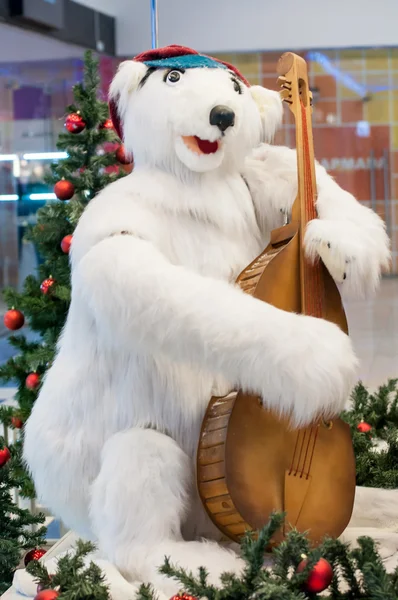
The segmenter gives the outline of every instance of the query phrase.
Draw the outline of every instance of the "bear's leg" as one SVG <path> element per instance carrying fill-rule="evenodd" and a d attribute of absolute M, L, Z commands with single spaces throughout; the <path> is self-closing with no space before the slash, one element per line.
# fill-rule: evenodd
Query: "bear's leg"
<path fill-rule="evenodd" d="M 181 526 L 190 501 L 193 470 L 192 461 L 171 438 L 152 430 L 134 429 L 115 434 L 104 446 L 100 471 L 92 487 L 90 514 L 93 528 L 101 551 L 120 571 L 130 581 L 140 581 L 153 584 L 155 588 L 170 596 L 178 591 L 179 584 L 159 574 L 158 569 L 164 562 L 165 556 L 169 556 L 172 563 L 195 572 L 202 565 L 209 571 L 211 583 L 217 583 L 221 574 L 227 571 L 238 573 L 243 564 L 236 554 L 210 542 L 187 542 L 182 539 Z"/>

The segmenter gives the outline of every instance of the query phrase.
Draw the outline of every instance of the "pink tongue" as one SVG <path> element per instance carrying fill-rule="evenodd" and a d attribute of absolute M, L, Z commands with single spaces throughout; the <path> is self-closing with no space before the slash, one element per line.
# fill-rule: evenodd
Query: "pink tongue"
<path fill-rule="evenodd" d="M 196 136 L 195 136 L 198 146 L 201 152 L 205 154 L 211 154 L 217 152 L 218 148 L 218 143 L 217 141 L 211 142 L 207 140 L 203 140 Z"/>

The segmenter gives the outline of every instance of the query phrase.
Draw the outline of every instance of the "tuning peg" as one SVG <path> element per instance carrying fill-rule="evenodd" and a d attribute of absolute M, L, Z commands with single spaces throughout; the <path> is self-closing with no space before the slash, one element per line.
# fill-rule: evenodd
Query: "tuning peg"
<path fill-rule="evenodd" d="M 292 103 L 291 99 L 292 95 L 291 94 L 291 90 L 288 89 L 284 89 L 280 91 L 280 95 L 283 101 L 290 103 Z"/>
<path fill-rule="evenodd" d="M 282 88 L 287 89 L 291 89 L 291 81 L 288 81 L 285 76 L 281 76 L 278 78 L 278 82 Z"/>

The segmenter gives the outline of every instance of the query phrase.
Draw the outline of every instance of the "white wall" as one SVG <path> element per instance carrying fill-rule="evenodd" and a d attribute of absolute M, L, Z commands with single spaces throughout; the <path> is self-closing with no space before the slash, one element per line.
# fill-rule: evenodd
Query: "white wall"
<path fill-rule="evenodd" d="M 157 0 L 159 9 L 159 45 L 176 43 L 190 46 L 205 52 L 276 50 L 307 48 L 348 47 L 398 45 L 398 0 L 301 0 Z M 116 17 L 117 43 L 117 53 L 121 56 L 131 56 L 151 47 L 150 0 L 77 0 L 81 3 Z M 40 60 L 82 56 L 83 49 L 38 34 L 0 23 L 0 62 Z"/>
<path fill-rule="evenodd" d="M 214 52 L 272 50 L 311 48 L 378 46 L 398 45 L 398 0 L 162 0 L 158 0 L 159 10 L 159 45 L 176 43 L 190 46 L 202 51 Z M 117 50 L 119 55 L 130 56 L 151 46 L 150 27 L 150 0 L 77 0 L 82 3 L 112 15 L 117 18 Z"/>
<path fill-rule="evenodd" d="M 2 23 L 0 23 L 0 63 L 22 62 L 79 57 L 83 56 L 84 50 L 74 45 L 68 44 L 34 32 L 22 29 Z"/>

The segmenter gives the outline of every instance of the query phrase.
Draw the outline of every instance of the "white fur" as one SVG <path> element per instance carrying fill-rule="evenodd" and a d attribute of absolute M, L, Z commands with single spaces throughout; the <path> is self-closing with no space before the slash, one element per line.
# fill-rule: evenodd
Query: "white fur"
<path fill-rule="evenodd" d="M 262 124 L 262 133 L 261 142 L 271 142 L 282 121 L 283 110 L 280 95 L 278 92 L 272 91 L 258 85 L 250 87 L 250 92 L 258 107 L 260 113 Z"/>
<path fill-rule="evenodd" d="M 134 153 L 135 165 L 156 166 L 182 176 L 185 171 L 182 167 L 186 166 L 190 171 L 201 172 L 217 169 L 223 170 L 234 164 L 235 171 L 254 146 L 271 138 L 282 118 L 282 105 L 276 93 L 257 86 L 250 88 L 241 83 L 241 94 L 236 93 L 231 80 L 231 72 L 225 69 L 188 69 L 176 85 L 167 85 L 163 80 L 165 72 L 161 69 L 151 74 L 141 89 L 137 90 L 139 83 L 146 71 L 145 65 L 130 60 L 122 63 L 110 89 L 110 97 L 117 102 L 119 115 L 122 119 L 126 149 Z M 187 150 L 181 141 L 181 137 L 193 135 L 212 141 L 218 140 L 223 148 L 215 154 L 198 156 Z M 209 116 L 211 109 L 217 105 L 226 105 L 235 112 L 235 125 L 222 134 L 217 127 L 210 125 Z"/>
<path fill-rule="evenodd" d="M 308 257 L 313 260 L 321 258 L 340 287 L 343 296 L 362 296 L 371 295 L 377 290 L 381 274 L 390 268 L 390 243 L 383 220 L 370 209 L 358 203 L 351 194 L 341 189 L 320 164 L 316 164 L 316 173 L 318 192 L 317 209 L 319 218 L 309 223 L 306 231 L 305 242 Z M 245 175 L 250 183 L 262 225 L 266 229 L 281 225 L 283 217 L 279 212 L 289 213 L 297 193 L 296 162 L 296 152 L 287 148 L 268 146 L 264 144 L 254 151 L 251 158 L 246 162 Z M 266 193 L 269 204 L 264 203 L 264 190 L 267 186 Z"/>
<path fill-rule="evenodd" d="M 128 150 L 134 151 L 135 171 L 102 191 L 88 206 L 75 232 L 72 248 L 72 302 L 53 366 L 49 369 L 25 431 L 24 455 L 35 481 L 39 498 L 79 534 L 98 541 L 104 553 L 130 581 L 155 581 L 158 589 L 170 595 L 172 586 L 155 571 L 166 553 L 189 569 L 204 563 L 215 581 L 222 571 L 240 568 L 237 556 L 216 545 L 198 541 L 201 536 L 217 541 L 219 535 L 205 514 L 196 493 L 194 461 L 202 419 L 212 393 L 225 393 L 235 385 L 261 395 L 268 406 L 292 416 L 294 423 L 306 424 L 317 415 L 339 413 L 355 380 L 356 360 L 349 339 L 336 326 L 318 319 L 289 314 L 249 297 L 233 285 L 238 274 L 267 245 L 270 229 L 281 222 L 281 211 L 290 209 L 297 188 L 294 151 L 263 145 L 250 156 L 251 149 L 272 129 L 279 110 L 275 95 L 259 91 L 236 94 L 229 73 L 220 69 L 188 69 L 177 86 L 166 86 L 161 70 L 152 74 L 141 88 L 142 66 L 123 66 L 112 85 L 112 96 L 118 99 Z M 377 218 L 323 175 L 319 180 L 318 210 L 326 231 L 316 237 L 326 241 L 338 222 L 350 230 L 350 240 L 329 237 L 338 252 L 359 248 L 355 265 L 372 259 L 375 282 L 388 253 L 383 227 Z M 181 156 L 176 147 L 180 135 L 195 135 L 211 141 L 221 136 L 218 128 L 209 124 L 209 110 L 218 103 L 234 109 L 237 123 L 222 136 L 222 156 Z M 361 269 L 351 281 L 359 292 L 369 271 Z M 366 243 L 374 236 L 373 249 Z"/>

